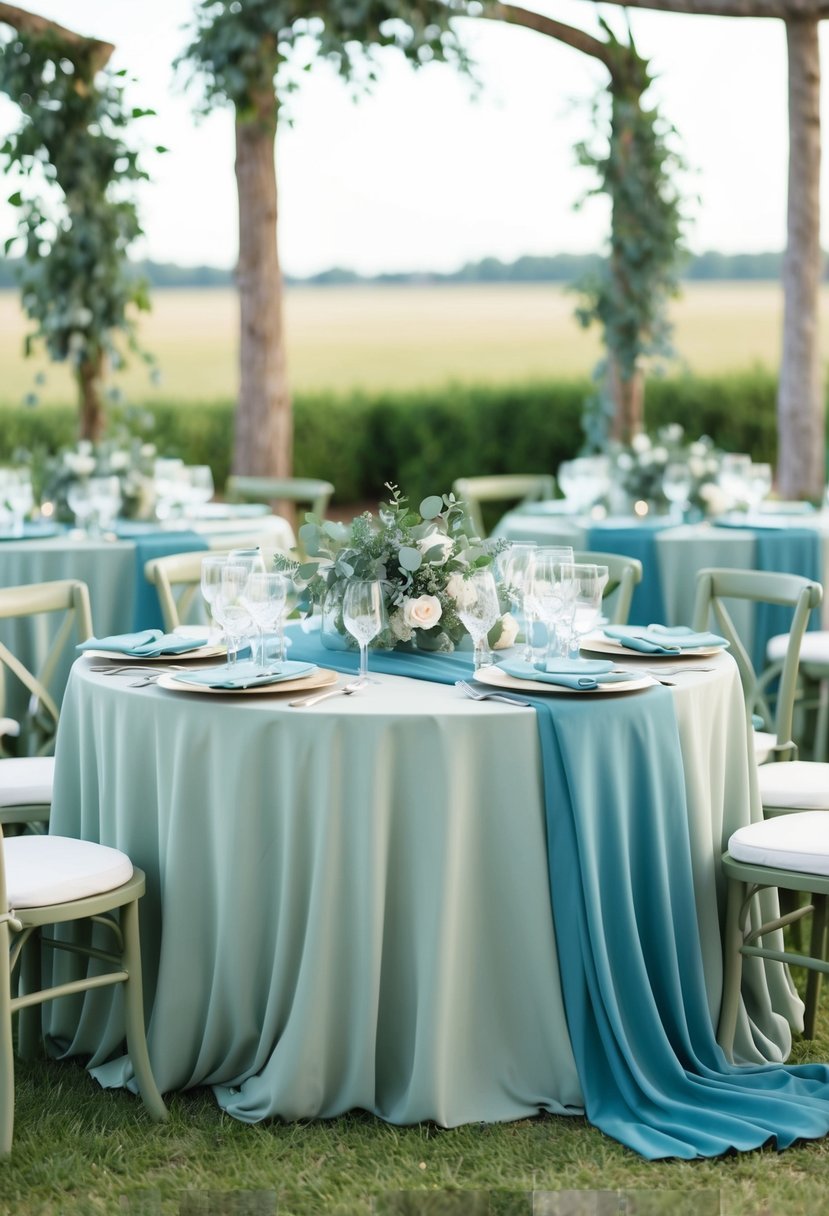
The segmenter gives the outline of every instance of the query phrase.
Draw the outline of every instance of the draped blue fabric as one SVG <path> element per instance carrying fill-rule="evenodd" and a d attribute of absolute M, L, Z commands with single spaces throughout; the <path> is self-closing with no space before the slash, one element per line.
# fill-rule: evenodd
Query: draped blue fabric
<path fill-rule="evenodd" d="M 669 525 L 665 521 L 643 521 L 627 526 L 595 525 L 588 531 L 587 546 L 590 551 L 610 552 L 635 558 L 642 562 L 643 580 L 635 589 L 629 618 L 630 624 L 645 625 L 652 623 L 664 623 L 666 619 L 656 541 L 656 533 Z"/>
<path fill-rule="evenodd" d="M 813 527 L 797 528 L 788 526 L 784 529 L 756 529 L 756 563 L 759 570 L 798 574 L 818 582 L 822 579 L 820 541 L 818 533 Z M 756 670 L 761 670 L 765 664 L 767 642 L 775 635 L 788 632 L 791 626 L 792 610 L 781 606 L 758 604 L 755 615 L 754 645 L 752 659 Z M 821 624 L 819 610 L 814 610 L 811 615 L 808 629 L 819 629 Z"/>
<path fill-rule="evenodd" d="M 550 879 L 562 984 L 572 1044 L 590 1122 L 648 1159 L 713 1157 L 733 1149 L 748 1151 L 771 1141 L 779 1150 L 802 1138 L 818 1138 L 829 1132 L 829 1065 L 736 1067 L 727 1062 L 715 1040 L 707 1002 L 695 904 L 681 749 L 670 691 L 656 687 L 644 695 L 623 698 L 533 697 L 541 744 Z M 377 671 L 449 683 L 470 671 L 470 657 L 376 652 L 370 664 Z M 350 672 L 356 670 L 357 654 L 324 650 L 319 637 L 295 632 L 292 656 Z M 620 712 L 626 717 L 622 737 L 614 728 Z M 601 737 L 602 748 L 585 743 Z"/>
<path fill-rule="evenodd" d="M 143 569 L 147 561 L 160 557 L 179 553 L 209 549 L 205 538 L 189 530 L 161 532 L 157 529 L 145 532 L 132 525 L 126 534 L 119 528 L 119 534 L 125 539 L 130 539 L 135 547 L 135 569 L 132 629 L 163 628 L 163 621 L 155 587 L 146 580 Z"/>

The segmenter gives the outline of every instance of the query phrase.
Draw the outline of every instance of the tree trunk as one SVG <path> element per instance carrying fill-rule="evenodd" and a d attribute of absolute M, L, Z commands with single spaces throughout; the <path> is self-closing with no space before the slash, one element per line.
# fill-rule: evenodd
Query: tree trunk
<path fill-rule="evenodd" d="M 277 193 L 275 163 L 276 105 L 272 92 L 260 100 L 257 117 L 236 120 L 236 173 L 239 203 L 239 251 L 237 278 L 240 303 L 240 388 L 235 423 L 235 443 L 232 467 L 236 474 L 285 477 L 292 473 L 292 429 L 291 400 L 287 381 L 281 279 L 277 242 Z"/>
<path fill-rule="evenodd" d="M 611 424 L 611 439 L 626 445 L 630 444 L 632 438 L 643 430 L 644 412 L 644 376 L 641 368 L 637 368 L 629 378 L 625 379 L 620 375 L 618 363 L 609 352 L 607 378 L 609 396 L 614 404 L 614 412 Z"/>
<path fill-rule="evenodd" d="M 95 355 L 83 361 L 79 366 L 76 373 L 80 400 L 80 438 L 96 443 L 102 439 L 105 427 L 105 412 L 103 398 L 103 379 L 104 357 L 102 352 L 98 351 Z"/>
<path fill-rule="evenodd" d="M 783 271 L 784 307 L 783 349 L 778 397 L 778 489 L 785 498 L 812 498 L 822 496 L 825 470 L 824 409 L 819 352 L 818 315 L 822 256 L 820 246 L 820 93 L 819 22 L 814 18 L 786 20 L 789 76 L 789 161 L 787 227 L 788 239 Z"/>

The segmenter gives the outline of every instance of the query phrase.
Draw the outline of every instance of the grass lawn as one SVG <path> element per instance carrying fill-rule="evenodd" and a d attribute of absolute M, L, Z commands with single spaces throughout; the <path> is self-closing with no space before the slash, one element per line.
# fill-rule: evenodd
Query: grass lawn
<path fill-rule="evenodd" d="M 506 1125 L 477 1124 L 447 1131 L 428 1124 L 398 1129 L 362 1113 L 318 1123 L 244 1125 L 222 1115 L 208 1090 L 170 1096 L 171 1122 L 162 1126 L 152 1125 L 138 1099 L 120 1092 L 101 1091 L 77 1064 L 37 1063 L 18 1067 L 16 1133 L 12 1159 L 0 1165 L 0 1212 L 63 1216 L 124 1211 L 139 1216 L 186 1213 L 270 1216 L 277 1210 L 284 1216 L 386 1213 L 494 1213 L 529 1216 L 528 1191 L 621 1191 L 626 1201 L 618 1210 L 664 1216 L 811 1216 L 825 1209 L 829 1140 L 807 1143 L 779 1155 L 772 1148 L 713 1161 L 648 1163 L 587 1125 L 583 1119 L 545 1116 Z M 797 1044 L 795 1060 L 829 1059 L 829 1005 L 824 1001 L 819 1037 L 811 1045 Z M 595 1206 L 568 1210 L 593 1214 Z M 489 1207 L 481 1192 L 492 1193 Z"/>
<path fill-rule="evenodd" d="M 412 388 L 457 382 L 496 383 L 588 375 L 599 356 L 598 332 L 581 330 L 573 318 L 576 296 L 556 284 L 288 289 L 286 305 L 290 378 L 297 389 Z M 142 365 L 132 367 L 124 374 L 124 388 L 132 400 L 150 400 L 155 395 L 191 402 L 233 395 L 236 383 L 237 303 L 233 290 L 195 290 L 156 291 L 151 314 L 141 318 L 141 340 L 159 358 L 162 386 L 154 390 Z M 690 283 L 672 307 L 676 347 L 688 368 L 699 374 L 778 366 L 780 348 L 782 305 L 780 286 L 773 283 Z M 21 349 L 26 326 L 15 291 L 0 292 L 0 399 L 16 404 L 31 387 L 35 372 L 48 368 L 44 361 L 22 359 Z M 75 398 L 66 368 L 49 368 L 39 395 L 44 402 L 70 402 Z M 829 356 L 829 308 L 822 311 L 824 353 Z"/>

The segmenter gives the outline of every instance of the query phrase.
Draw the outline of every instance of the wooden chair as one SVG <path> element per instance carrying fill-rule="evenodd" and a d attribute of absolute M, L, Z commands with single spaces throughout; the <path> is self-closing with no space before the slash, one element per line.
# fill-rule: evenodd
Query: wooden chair
<path fill-rule="evenodd" d="M 154 1120 L 166 1120 L 167 1111 L 152 1074 L 145 1037 L 140 948 L 138 930 L 138 900 L 145 890 L 145 877 L 122 852 L 96 843 L 55 836 L 24 835 L 5 841 L 0 826 L 0 954 L 5 961 L 0 971 L 0 1153 L 9 1154 L 12 1144 L 14 1116 L 14 1058 L 12 1016 L 58 997 L 123 983 L 127 1048 L 143 1101 Z M 84 976 L 45 988 L 41 987 L 41 950 L 68 951 L 95 961 Z M 106 950 L 42 934 L 43 928 L 86 919 L 109 929 L 114 935 L 113 948 Z M 24 1012 L 20 1036 L 31 1040 L 33 1019 Z"/>
<path fill-rule="evenodd" d="M 69 648 L 93 635 L 88 589 L 85 584 L 77 580 L 61 580 L 0 589 L 0 619 L 26 618 L 38 619 L 47 614 L 62 614 L 63 618 L 53 636 L 45 657 L 36 672 L 31 670 L 4 644 L 0 642 L 0 667 L 22 684 L 29 697 L 27 719 L 16 727 L 7 725 L 7 734 L 18 734 L 24 755 L 0 759 L 0 824 L 41 824 L 48 821 L 51 803 L 54 763 L 52 755 L 60 710 L 48 687 L 59 662 Z"/>
<path fill-rule="evenodd" d="M 277 478 L 233 475 L 227 479 L 225 492 L 229 501 L 263 502 L 270 503 L 287 502 L 299 505 L 306 504 L 312 513 L 320 518 L 324 517 L 330 499 L 334 492 L 333 484 L 324 480 L 308 478 Z"/>
<path fill-rule="evenodd" d="M 820 585 L 800 576 L 780 573 L 721 569 L 703 569 L 698 574 L 692 627 L 699 630 L 707 629 L 712 616 L 716 630 L 729 640 L 731 653 L 737 663 L 749 715 L 758 715 L 762 723 L 754 735 L 755 758 L 762 764 L 768 759 L 793 760 L 798 753 L 793 738 L 793 719 L 801 645 L 811 611 L 821 603 L 822 589 Z M 755 671 L 746 648 L 740 638 L 725 601 L 734 599 L 792 607 L 793 617 L 784 660 L 781 664 L 773 711 L 764 684 Z"/>
<path fill-rule="evenodd" d="M 452 488 L 456 498 L 464 503 L 474 534 L 483 539 L 487 534 L 481 504 L 495 502 L 505 507 L 520 502 L 536 501 L 552 498 L 555 491 L 555 482 L 553 476 L 546 474 L 506 474 L 456 479 Z"/>
<path fill-rule="evenodd" d="M 643 571 L 642 563 L 637 559 L 613 553 L 578 551 L 574 554 L 574 562 L 601 565 L 608 567 L 608 581 L 603 592 L 603 601 L 610 599 L 612 606 L 608 622 L 615 625 L 627 623 L 635 587 L 641 582 Z"/>
<path fill-rule="evenodd" d="M 829 971 L 826 959 L 827 935 L 827 897 L 829 893 L 829 815 L 815 810 L 747 825 L 732 835 L 721 865 L 728 884 L 726 925 L 724 935 L 724 980 L 718 1039 L 727 1056 L 732 1058 L 741 987 L 743 956 L 755 956 L 809 969 L 803 1035 L 813 1038 L 821 976 Z M 808 896 L 809 902 L 782 915 L 774 916 L 753 929 L 748 927 L 749 912 L 756 897 L 769 888 Z M 779 938 L 765 946 L 762 939 L 798 921 L 811 912 L 813 918 L 809 952 L 804 954 L 786 949 Z M 783 764 L 769 767 L 783 769 L 791 766 Z"/>

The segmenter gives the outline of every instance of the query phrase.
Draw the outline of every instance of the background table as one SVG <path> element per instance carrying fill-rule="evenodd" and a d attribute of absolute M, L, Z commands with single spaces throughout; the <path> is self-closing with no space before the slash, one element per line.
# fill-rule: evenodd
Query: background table
<path fill-rule="evenodd" d="M 243 1120 L 329 1116 L 360 1107 L 398 1124 L 431 1118 L 444 1125 L 580 1110 L 582 1100 L 564 1016 L 552 919 L 535 711 L 465 700 L 455 688 L 387 676 L 356 697 L 335 699 L 312 709 L 291 709 L 280 698 L 177 694 L 95 674 L 80 659 L 67 689 L 58 744 L 52 831 L 117 845 L 148 873 L 142 928 L 150 1055 L 162 1091 L 210 1083 L 227 1111 Z M 734 663 L 721 655 L 712 673 L 686 673 L 673 691 L 685 764 L 695 890 L 712 1020 L 717 1018 L 721 985 L 719 853 L 730 831 L 758 810 L 748 760 L 743 699 Z M 741 1018 L 738 1046 L 747 1059 L 784 1059 L 791 1041 L 785 1014 L 796 1018 L 798 1005 L 782 967 L 749 966 L 752 1020 Z M 111 1016 L 110 993 L 97 992 L 53 1015 L 52 1032 L 68 1053 L 90 1053 L 104 1084 L 125 1083 L 125 1061 L 104 1062 L 119 1049 L 119 1022 Z M 625 746 L 626 697 L 614 697 L 615 740 L 584 737 L 599 759 L 611 743 Z"/>

